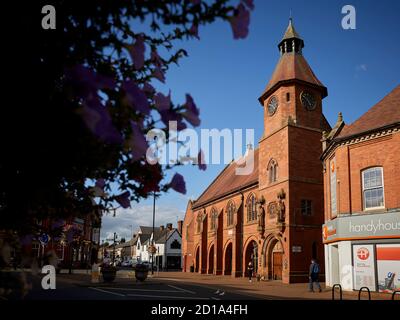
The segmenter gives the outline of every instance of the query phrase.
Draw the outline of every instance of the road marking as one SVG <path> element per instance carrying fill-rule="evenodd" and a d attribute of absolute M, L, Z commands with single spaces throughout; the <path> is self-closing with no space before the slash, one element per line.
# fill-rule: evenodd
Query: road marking
<path fill-rule="evenodd" d="M 127 294 L 127 296 L 140 297 L 154 298 L 171 299 L 181 299 L 198 300 L 209 300 L 209 298 L 197 297 L 192 297 L 184 296 L 186 297 L 178 296 L 164 296 L 150 295 L 132 294 Z"/>
<path fill-rule="evenodd" d="M 152 278 L 154 279 L 161 280 L 159 281 L 164 280 L 174 281 L 181 282 L 186 281 L 185 279 L 181 279 L 169 278 L 157 277 L 159 278 Z"/>
<path fill-rule="evenodd" d="M 171 285 L 168 285 L 168 286 L 183 292 L 191 293 L 192 294 L 196 294 L 196 292 L 181 288 Z"/>
<path fill-rule="evenodd" d="M 159 289 L 161 290 L 155 289 L 140 289 L 130 288 L 112 287 L 102 287 L 109 290 L 118 290 L 135 291 L 141 291 L 158 292 L 174 293 L 178 293 L 183 291 L 181 290 L 165 290 Z"/>
<path fill-rule="evenodd" d="M 89 288 L 97 291 L 106 293 L 119 296 L 126 296 L 123 294 L 113 292 L 111 292 L 97 288 L 93 287 L 89 287 Z"/>

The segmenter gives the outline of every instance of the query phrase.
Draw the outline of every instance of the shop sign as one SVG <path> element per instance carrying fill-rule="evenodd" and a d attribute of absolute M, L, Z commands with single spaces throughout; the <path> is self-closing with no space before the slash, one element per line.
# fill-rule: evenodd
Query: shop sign
<path fill-rule="evenodd" d="M 363 287 L 367 287 L 372 291 L 376 291 L 375 268 L 374 245 L 364 244 L 360 245 L 353 245 L 353 255 L 354 277 L 354 289 L 358 290 Z"/>

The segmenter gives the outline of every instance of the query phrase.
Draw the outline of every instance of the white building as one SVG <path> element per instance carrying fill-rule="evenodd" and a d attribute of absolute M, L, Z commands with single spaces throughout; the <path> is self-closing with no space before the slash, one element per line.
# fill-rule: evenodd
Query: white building
<path fill-rule="evenodd" d="M 181 251 L 182 241 L 181 233 L 177 228 L 173 228 L 170 222 L 166 227 L 162 226 L 155 229 L 153 235 L 152 227 L 142 226 L 139 229 L 135 244 L 136 252 L 136 257 L 138 261 L 151 263 L 152 259 L 152 255 L 148 250 L 154 239 L 154 246 L 156 247 L 156 251 L 154 254 L 154 264 L 161 270 L 181 269 L 182 261 Z M 178 222 L 178 228 L 182 224 Z"/>

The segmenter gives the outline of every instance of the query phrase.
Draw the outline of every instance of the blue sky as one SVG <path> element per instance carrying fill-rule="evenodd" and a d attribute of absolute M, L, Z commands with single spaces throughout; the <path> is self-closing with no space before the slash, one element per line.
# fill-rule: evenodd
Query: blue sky
<path fill-rule="evenodd" d="M 317 77 L 328 89 L 328 97 L 323 100 L 323 112 L 332 126 L 336 122 L 338 112 L 342 111 L 346 123 L 351 123 L 364 113 L 399 84 L 400 58 L 400 46 L 398 33 L 400 29 L 400 1 L 352 1 L 289 1 L 255 0 L 255 9 L 251 15 L 249 36 L 243 40 L 234 40 L 229 23 L 221 21 L 199 28 L 200 41 L 196 40 L 185 41 L 177 44 L 188 51 L 189 57 L 181 60 L 179 66 L 173 66 L 166 75 L 166 84 L 156 87 L 166 94 L 170 88 L 174 102 L 184 102 L 186 92 L 191 94 L 199 108 L 202 122 L 199 128 L 242 129 L 251 128 L 255 130 L 255 141 L 259 141 L 263 128 L 263 109 L 257 100 L 267 83 L 279 58 L 277 46 L 287 26 L 290 9 L 293 17 L 295 28 L 305 42 L 304 55 Z M 155 226 L 171 222 L 176 226 L 176 220 L 183 219 L 188 199 L 196 199 L 222 169 L 225 165 L 208 165 L 207 171 L 199 171 L 196 167 L 188 166 L 178 168 L 170 173 L 178 172 L 185 176 L 187 195 L 181 195 L 173 191 L 163 195 L 157 201 Z M 140 225 L 152 225 L 152 199 L 132 204 L 132 208 L 119 212 L 116 217 L 105 216 L 103 220 L 102 237 L 115 231 L 122 236 L 129 238 L 131 228 L 135 230 Z M 352 4 L 356 10 L 356 30 L 344 30 L 341 26 L 342 15 L 341 10 L 345 4 Z"/>

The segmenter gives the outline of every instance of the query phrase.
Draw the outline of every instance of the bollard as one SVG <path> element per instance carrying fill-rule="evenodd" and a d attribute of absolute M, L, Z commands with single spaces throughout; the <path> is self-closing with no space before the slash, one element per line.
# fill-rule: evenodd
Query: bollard
<path fill-rule="evenodd" d="M 361 292 L 364 290 L 362 289 L 366 289 L 368 293 L 368 300 L 371 300 L 371 296 L 370 291 L 368 287 L 361 287 L 359 290 L 358 296 L 358 300 L 360 300 L 361 294 Z"/>
<path fill-rule="evenodd" d="M 99 264 L 95 263 L 92 265 L 91 278 L 91 282 L 94 283 L 99 283 L 100 270 Z"/>
<path fill-rule="evenodd" d="M 332 288 L 332 300 L 335 300 L 335 287 L 339 287 L 340 296 L 340 300 L 342 300 L 342 288 L 340 284 L 334 284 Z"/>

